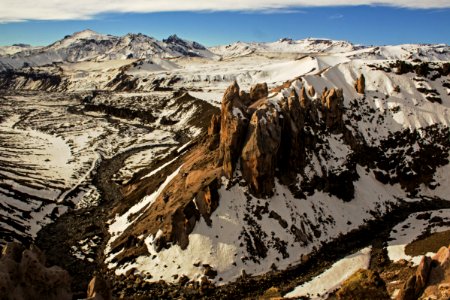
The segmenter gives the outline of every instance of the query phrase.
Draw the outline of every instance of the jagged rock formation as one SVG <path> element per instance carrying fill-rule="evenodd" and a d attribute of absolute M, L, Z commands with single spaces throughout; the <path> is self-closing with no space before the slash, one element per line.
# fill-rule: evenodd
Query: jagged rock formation
<path fill-rule="evenodd" d="M 277 154 L 281 141 L 281 133 L 280 114 L 272 104 L 267 103 L 258 108 L 252 115 L 247 131 L 247 135 L 241 153 L 241 166 L 243 178 L 246 180 L 254 194 L 258 196 L 270 196 L 274 187 L 275 170 L 277 162 Z"/>
<path fill-rule="evenodd" d="M 415 274 L 410 277 L 405 283 L 402 289 L 396 299 L 399 300 L 428 299 L 448 299 L 450 296 L 450 289 L 449 285 L 450 275 L 450 248 L 446 247 L 441 247 L 437 254 L 431 258 L 426 256 L 423 257 L 417 269 Z"/>
<path fill-rule="evenodd" d="M 259 83 L 252 87 L 251 86 L 249 97 L 250 95 L 250 98 L 251 102 L 255 102 L 268 96 L 268 88 L 266 83 Z"/>
<path fill-rule="evenodd" d="M 15 243 L 9 243 L 4 248 L 0 260 L 0 298 L 5 300 L 9 299 L 20 300 L 39 300 L 43 299 L 56 300 L 68 300 L 72 299 L 72 295 L 70 285 L 70 278 L 68 272 L 56 266 L 50 267 L 46 267 L 46 260 L 44 255 L 37 247 L 33 246 L 29 249 L 24 248 L 21 244 Z"/>
<path fill-rule="evenodd" d="M 246 115 L 246 108 L 239 96 L 239 87 L 236 82 L 228 88 L 225 93 L 223 98 L 221 107 L 220 146 L 219 164 L 223 166 L 224 175 L 228 178 L 232 178 L 236 162 L 239 157 L 241 148 L 245 134 L 246 129 L 248 122 Z"/>
<path fill-rule="evenodd" d="M 357 92 L 357 93 L 361 94 L 365 94 L 365 78 L 363 74 L 361 74 L 358 78 L 355 83 L 355 88 Z"/>
<path fill-rule="evenodd" d="M 322 94 L 322 102 L 323 110 L 325 117 L 325 123 L 328 128 L 333 131 L 336 131 L 342 128 L 343 101 L 344 101 L 342 89 L 337 89 L 333 88 L 329 90 L 325 90 Z"/>
<path fill-rule="evenodd" d="M 170 173 L 174 174 L 158 193 L 157 198 L 136 217 L 135 212 L 127 218 L 132 225 L 111 240 L 111 264 L 140 266 L 135 257 L 159 257 L 180 249 L 189 253 L 200 246 L 198 238 L 212 244 L 206 265 L 221 266 L 214 259 L 221 259 L 223 243 L 236 250 L 230 264 L 256 265 L 275 255 L 282 261 L 287 261 L 294 255 L 289 248 L 298 246 L 302 249 L 326 239 L 339 221 L 331 207 L 346 207 L 341 204 L 357 197 L 358 213 L 340 225 L 344 231 L 352 227 L 353 219 L 365 214 L 364 220 L 359 220 L 358 226 L 384 213 L 385 206 L 378 206 L 378 201 L 390 201 L 382 191 L 373 202 L 360 203 L 371 197 L 364 196 L 370 183 L 399 184 L 395 189 L 411 193 L 423 183 L 431 185 L 437 167 L 445 165 L 450 147 L 447 128 L 429 126 L 415 130 L 405 129 L 391 116 L 399 111 L 384 107 L 378 108 L 365 98 L 374 93 L 379 100 L 383 95 L 372 88 L 366 91 L 363 76 L 358 79 L 366 94 L 363 99 L 353 89 L 353 82 L 341 86 L 330 79 L 335 75 L 330 75 L 325 84 L 318 83 L 323 92 L 317 92 L 312 84 L 319 77 L 310 78 L 306 76 L 286 83 L 280 90 L 274 89 L 269 97 L 266 85 L 260 84 L 251 88 L 249 93 L 241 91 L 236 81 L 227 89 L 222 99 L 221 112 L 210 120 L 208 134 L 192 146 L 193 151 L 180 159 L 178 172 L 175 165 L 159 175 L 160 179 L 147 191 L 154 191 Z M 222 221 L 229 218 L 231 210 L 237 221 L 228 224 L 237 240 L 228 241 L 228 231 L 221 240 Z M 202 264 L 181 267 L 198 277 Z M 285 237 L 281 238 L 267 230 L 267 226 L 281 226 L 279 233 Z M 380 125 L 388 118 L 382 133 L 377 135 L 376 124 Z M 429 166 L 432 172 L 421 171 L 423 165 Z M 311 211 L 316 219 L 311 222 L 307 210 Z M 187 274 L 172 270 L 170 276 Z M 414 156 L 413 160 L 403 159 L 405 154 Z M 153 260 L 151 268 L 161 268 Z M 159 269 L 163 276 L 167 276 L 166 269 Z M 135 185 L 128 190 L 143 190 Z M 416 143 L 413 151 L 407 147 Z M 434 158 L 430 164 L 427 154 Z M 321 209 L 331 209 L 328 214 Z M 328 227 L 329 232 L 321 230 Z"/>

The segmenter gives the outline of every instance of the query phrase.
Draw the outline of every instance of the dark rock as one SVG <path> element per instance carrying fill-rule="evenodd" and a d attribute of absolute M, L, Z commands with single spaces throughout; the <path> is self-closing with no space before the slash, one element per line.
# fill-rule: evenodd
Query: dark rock
<path fill-rule="evenodd" d="M 268 88 L 266 83 L 259 83 L 254 86 L 251 87 L 250 92 L 250 98 L 251 102 L 255 102 L 263 98 L 266 98 L 268 95 Z"/>
<path fill-rule="evenodd" d="M 12 243 L 5 246 L 2 252 L 2 256 L 0 259 L 0 283 L 1 299 L 28 300 L 38 300 L 42 299 L 57 300 L 72 299 L 72 295 L 70 285 L 70 277 L 68 272 L 56 266 L 48 267 L 45 266 L 45 257 L 37 247 L 33 246 L 28 250 L 16 243 Z"/>
<path fill-rule="evenodd" d="M 416 300 L 417 298 L 415 294 L 415 290 L 416 290 L 415 286 L 416 280 L 416 275 L 412 275 L 412 276 L 408 278 L 408 279 L 400 291 L 396 299 L 399 300 Z"/>

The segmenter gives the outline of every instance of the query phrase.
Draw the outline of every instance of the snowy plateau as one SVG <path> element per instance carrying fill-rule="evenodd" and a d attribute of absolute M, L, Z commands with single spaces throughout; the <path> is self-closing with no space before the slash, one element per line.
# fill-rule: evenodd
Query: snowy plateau
<path fill-rule="evenodd" d="M 371 288 L 382 289 L 388 299 L 403 296 L 408 278 L 425 259 L 450 245 L 450 47 L 446 45 L 420 45 L 366 46 L 326 39 L 282 40 L 268 43 L 238 42 L 209 48 L 173 35 L 161 41 L 142 34 L 129 34 L 119 37 L 87 30 L 69 35 L 49 46 L 33 47 L 22 44 L 0 48 L 0 246 L 7 252 L 9 242 L 38 246 L 47 258 L 47 265 L 58 265 L 69 272 L 73 297 L 85 298 L 89 281 L 96 273 L 109 282 L 113 297 L 132 299 L 174 298 L 189 299 L 288 298 L 315 299 L 342 299 L 358 272 L 376 272 Z M 0 261 L 0 271 L 6 263 Z"/>

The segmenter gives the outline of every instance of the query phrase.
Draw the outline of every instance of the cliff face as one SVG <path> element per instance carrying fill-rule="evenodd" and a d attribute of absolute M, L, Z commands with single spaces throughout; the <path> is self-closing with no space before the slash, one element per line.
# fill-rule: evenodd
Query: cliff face
<path fill-rule="evenodd" d="M 319 83 L 316 88 L 303 78 L 291 82 L 280 90 L 269 95 L 266 84 L 258 84 L 247 92 L 241 91 L 236 82 L 227 89 L 222 99 L 220 114 L 213 115 L 209 123 L 208 134 L 195 141 L 190 151 L 180 157 L 177 163 L 154 175 L 149 204 L 140 212 L 128 215 L 129 226 L 110 240 L 110 262 L 122 266 L 130 265 L 140 267 L 135 257 L 156 257 L 162 259 L 167 255 L 189 255 L 189 259 L 202 261 L 206 265 L 221 268 L 224 259 L 229 264 L 217 273 L 236 274 L 236 264 L 254 272 L 267 271 L 260 263 L 270 261 L 276 256 L 281 263 L 298 261 L 298 249 L 320 246 L 321 243 L 363 224 L 368 220 L 386 213 L 396 196 L 386 195 L 388 189 L 376 190 L 381 184 L 392 184 L 399 194 L 413 195 L 421 184 L 433 186 L 433 177 L 438 167 L 446 164 L 450 145 L 447 128 L 429 126 L 418 131 L 393 127 L 395 111 L 383 110 L 378 113 L 364 97 L 353 89 L 353 83 L 340 88 L 334 84 L 330 89 Z M 179 267 L 199 277 L 211 273 L 209 268 L 196 263 Z M 182 274 L 178 269 L 167 271 L 153 258 L 144 267 L 166 274 Z M 367 133 L 364 129 L 384 122 L 393 128 L 395 132 L 378 133 L 375 129 Z M 149 183 L 136 181 L 136 186 L 127 187 L 129 191 L 138 190 Z M 171 264 L 172 268 L 184 264 L 181 259 Z M 424 164 L 433 171 L 428 173 L 421 170 Z M 353 213 L 335 213 L 349 209 Z M 365 93 L 372 93 L 372 88 Z"/>
<path fill-rule="evenodd" d="M 236 82 L 227 89 L 223 97 L 221 108 L 220 147 L 219 164 L 223 165 L 224 175 L 228 178 L 232 177 L 235 166 L 240 154 L 240 149 L 242 146 L 244 136 L 248 125 L 248 121 L 246 115 L 246 108 L 239 95 L 239 87 Z"/>
<path fill-rule="evenodd" d="M 258 108 L 252 115 L 250 123 L 247 129 L 247 134 L 245 139 L 244 146 L 241 151 L 241 168 L 243 177 L 249 185 L 251 191 L 258 196 L 271 196 L 274 185 L 275 170 L 277 163 L 277 153 L 279 149 L 281 141 L 281 133 L 280 114 L 272 104 L 266 103 Z"/>
<path fill-rule="evenodd" d="M 315 148 L 316 141 L 310 138 L 305 131 L 305 124 L 318 130 L 325 124 L 325 131 L 343 133 L 343 90 L 333 88 L 324 90 L 320 99 L 312 101 L 306 92 L 306 88 L 302 87 L 299 98 L 295 89 L 292 89 L 288 97 L 283 98 L 279 101 L 268 99 L 267 86 L 259 84 L 251 88 L 249 99 L 242 99 L 242 91 L 239 95 L 239 88 L 235 82 L 225 93 L 222 103 L 220 137 L 220 156 L 219 165 L 222 164 L 224 175 L 228 178 L 232 178 L 238 160 L 240 157 L 240 170 L 252 193 L 258 197 L 267 197 L 272 196 L 277 169 L 282 171 L 283 177 L 293 179 L 297 173 L 302 171 L 305 164 L 306 150 Z M 314 88 L 311 86 L 309 94 L 315 94 Z M 322 117 L 319 119 L 319 111 Z M 247 122 L 247 116 L 251 121 Z M 245 102 L 251 104 L 246 106 Z"/>

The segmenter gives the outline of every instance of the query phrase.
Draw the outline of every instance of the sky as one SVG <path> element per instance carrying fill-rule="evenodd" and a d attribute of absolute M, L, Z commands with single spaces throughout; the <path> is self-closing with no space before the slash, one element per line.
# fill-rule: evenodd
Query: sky
<path fill-rule="evenodd" d="M 34 45 L 47 45 L 69 34 L 86 29 L 90 29 L 104 34 L 123 35 L 127 33 L 142 33 L 161 39 L 173 34 L 210 46 L 231 43 L 237 41 L 273 41 L 286 37 L 297 39 L 312 37 L 345 40 L 364 45 L 377 45 L 411 43 L 450 43 L 450 0 L 313 0 L 170 0 L 79 0 L 75 1 L 59 0 L 0 0 L 0 45 L 10 45 L 16 43 L 26 43 Z"/>

